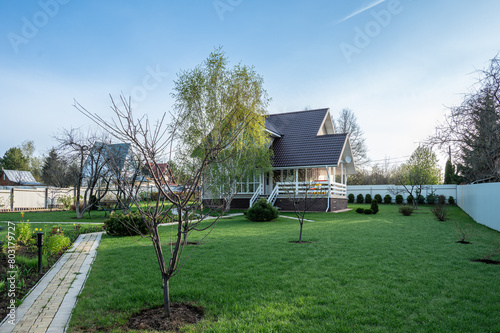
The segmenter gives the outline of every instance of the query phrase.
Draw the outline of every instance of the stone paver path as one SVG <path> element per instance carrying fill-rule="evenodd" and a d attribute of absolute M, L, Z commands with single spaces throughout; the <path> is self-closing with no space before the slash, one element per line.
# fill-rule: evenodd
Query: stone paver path
<path fill-rule="evenodd" d="M 102 233 L 81 234 L 73 245 L 44 276 L 16 310 L 16 319 L 14 325 L 5 320 L 0 327 L 0 333 L 55 332 L 60 333 L 64 332 L 68 323 L 78 295 L 83 287 L 96 253 L 96 249 L 100 242 Z"/>

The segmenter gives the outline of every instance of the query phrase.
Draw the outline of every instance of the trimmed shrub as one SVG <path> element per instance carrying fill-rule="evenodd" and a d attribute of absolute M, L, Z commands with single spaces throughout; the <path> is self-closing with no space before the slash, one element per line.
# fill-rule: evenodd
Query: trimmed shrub
<path fill-rule="evenodd" d="M 403 204 L 404 199 L 402 195 L 398 194 L 397 196 L 396 194 L 395 200 L 396 204 L 400 205 Z"/>
<path fill-rule="evenodd" d="M 365 198 L 365 202 L 369 204 L 370 203 L 372 202 L 372 196 L 370 194 L 366 194 Z"/>
<path fill-rule="evenodd" d="M 413 204 L 414 199 L 413 195 L 409 195 L 407 198 L 407 203 L 409 204 Z"/>
<path fill-rule="evenodd" d="M 138 213 L 130 213 L 128 214 L 112 214 L 109 219 L 104 221 L 105 228 L 108 235 L 117 236 L 127 236 L 138 235 L 138 230 L 143 234 L 147 234 L 149 233 L 146 226 L 143 221 L 141 215 Z"/>
<path fill-rule="evenodd" d="M 430 193 L 432 194 L 428 194 L 426 198 L 427 203 L 431 205 L 434 205 L 436 202 L 437 197 L 436 196 L 434 193 Z"/>
<path fill-rule="evenodd" d="M 410 216 L 413 212 L 413 207 L 404 205 L 406 206 L 400 206 L 399 208 L 399 212 L 405 216 Z"/>
<path fill-rule="evenodd" d="M 364 202 L 364 198 L 362 194 L 358 194 L 356 199 L 356 203 L 360 204 Z"/>
<path fill-rule="evenodd" d="M 373 214 L 373 211 L 370 209 L 365 209 L 364 212 L 364 214 L 368 215 Z"/>
<path fill-rule="evenodd" d="M 373 200 L 371 204 L 370 210 L 374 213 L 372 214 L 377 214 L 379 210 L 378 203 L 378 201 L 377 200 Z"/>
<path fill-rule="evenodd" d="M 444 205 L 446 202 L 446 197 L 443 195 L 439 195 L 438 198 L 438 204 L 440 205 Z"/>
<path fill-rule="evenodd" d="M 270 221 L 276 219 L 279 215 L 278 211 L 270 202 L 269 204 L 265 198 L 261 198 L 253 204 L 253 206 L 247 210 L 246 218 L 251 221 L 258 222 L 263 222 Z"/>
<path fill-rule="evenodd" d="M 348 196 L 348 203 L 354 203 L 354 198 L 355 200 L 354 194 L 350 193 Z"/>
<path fill-rule="evenodd" d="M 364 209 L 362 208 L 357 208 L 356 211 L 356 213 L 361 214 L 363 214 L 364 213 Z"/>
<path fill-rule="evenodd" d="M 65 249 L 70 246 L 70 239 L 62 234 L 57 234 L 52 236 L 51 236 L 46 240 L 44 245 L 45 249 L 45 251 L 49 253 L 51 255 L 62 252 Z"/>
<path fill-rule="evenodd" d="M 374 201 L 375 199 L 378 203 L 382 203 L 382 201 L 383 203 L 382 198 L 380 194 L 376 194 L 374 197 Z"/>
<path fill-rule="evenodd" d="M 448 198 L 448 202 L 450 205 L 454 205 L 455 204 L 455 200 L 454 200 L 453 196 L 451 196 Z"/>
<path fill-rule="evenodd" d="M 391 204 L 392 200 L 392 197 L 388 194 L 384 196 L 384 204 Z"/>
<path fill-rule="evenodd" d="M 421 195 L 419 195 L 418 198 L 418 204 L 420 205 L 425 203 L 425 197 Z"/>

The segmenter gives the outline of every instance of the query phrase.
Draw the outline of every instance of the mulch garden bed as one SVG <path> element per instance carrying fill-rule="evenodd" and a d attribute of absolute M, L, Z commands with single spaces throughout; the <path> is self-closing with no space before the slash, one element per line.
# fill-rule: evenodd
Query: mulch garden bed
<path fill-rule="evenodd" d="M 128 329 L 142 330 L 159 331 L 176 331 L 181 327 L 187 324 L 193 324 L 199 321 L 203 318 L 204 311 L 203 308 L 189 303 L 171 303 L 171 317 L 166 317 L 163 306 L 149 309 L 145 309 L 130 318 L 125 328 Z"/>
<path fill-rule="evenodd" d="M 58 254 L 48 258 L 48 267 L 42 267 L 42 274 L 38 274 L 37 270 L 32 269 L 28 276 L 24 275 L 19 278 L 25 282 L 23 283 L 18 283 L 21 281 L 16 281 L 16 285 L 20 288 L 16 288 L 16 305 L 18 306 L 20 301 L 43 276 L 50 268 L 63 254 Z M 0 280 L 6 282 L 5 287 L 5 292 L 0 293 L 0 321 L 3 320 L 9 311 L 7 308 L 10 304 L 11 299 L 8 295 L 9 284 L 6 280 L 8 276 L 9 266 L 7 260 L 8 259 L 6 254 L 0 251 Z M 16 257 L 21 255 L 30 258 L 36 258 L 39 254 L 24 246 L 16 246 Z M 21 265 L 18 266 L 22 272 L 25 267 L 20 267 Z"/>

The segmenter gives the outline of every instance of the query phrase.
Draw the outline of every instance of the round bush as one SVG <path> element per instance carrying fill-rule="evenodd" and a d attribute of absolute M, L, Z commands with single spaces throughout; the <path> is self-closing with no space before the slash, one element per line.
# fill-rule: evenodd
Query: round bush
<path fill-rule="evenodd" d="M 384 204 L 391 204 L 392 200 L 392 197 L 388 194 L 384 196 Z"/>
<path fill-rule="evenodd" d="M 380 194 L 376 194 L 374 197 L 374 198 L 378 203 L 382 203 L 382 198 Z"/>
<path fill-rule="evenodd" d="M 437 199 L 436 195 L 431 193 L 432 194 L 427 195 L 426 200 L 428 204 L 433 205 L 436 203 L 436 199 Z"/>
<path fill-rule="evenodd" d="M 443 195 L 439 195 L 438 198 L 438 204 L 440 205 L 444 205 L 446 202 L 446 197 Z"/>
<path fill-rule="evenodd" d="M 379 210 L 378 204 L 377 200 L 373 200 L 371 204 L 370 210 L 374 213 L 372 214 L 377 214 Z"/>
<path fill-rule="evenodd" d="M 356 211 L 356 213 L 361 214 L 363 214 L 364 213 L 364 209 L 362 208 L 357 208 Z"/>
<path fill-rule="evenodd" d="M 356 203 L 360 204 L 364 202 L 364 198 L 362 194 L 358 194 L 356 199 Z"/>
<path fill-rule="evenodd" d="M 350 193 L 348 196 L 348 203 L 354 203 L 354 198 L 355 200 L 354 194 Z"/>
<path fill-rule="evenodd" d="M 373 214 L 373 211 L 370 209 L 365 209 L 364 212 L 364 214 L 368 215 Z"/>
<path fill-rule="evenodd" d="M 150 234 L 139 213 L 130 213 L 128 214 L 112 214 L 109 219 L 104 221 L 105 228 L 108 235 L 117 236 L 128 236 L 137 235 L 140 233 L 138 231 L 143 234 Z"/>
<path fill-rule="evenodd" d="M 448 202 L 450 205 L 454 205 L 455 203 L 455 198 L 454 200 L 453 196 L 451 196 L 448 198 Z"/>
<path fill-rule="evenodd" d="M 425 197 L 423 195 L 419 195 L 418 198 L 418 204 L 420 205 L 425 203 Z"/>
<path fill-rule="evenodd" d="M 408 204 L 412 204 L 414 199 L 413 195 L 409 195 L 407 198 L 407 202 Z"/>
<path fill-rule="evenodd" d="M 372 201 L 372 196 L 370 194 L 366 194 L 365 198 L 365 202 L 367 203 L 371 203 Z"/>
<path fill-rule="evenodd" d="M 397 194 L 395 198 L 396 204 L 398 204 L 399 205 L 403 203 L 404 199 L 402 195 L 398 194 L 398 196 Z"/>
<path fill-rule="evenodd" d="M 258 222 L 263 222 L 270 221 L 276 219 L 279 215 L 278 210 L 269 203 L 267 201 L 265 198 L 261 198 L 253 204 L 253 206 L 247 210 L 246 218 L 251 221 Z"/>

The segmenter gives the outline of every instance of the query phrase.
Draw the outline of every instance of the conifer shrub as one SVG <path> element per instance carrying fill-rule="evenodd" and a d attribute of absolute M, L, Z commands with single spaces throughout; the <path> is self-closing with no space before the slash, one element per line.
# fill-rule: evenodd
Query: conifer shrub
<path fill-rule="evenodd" d="M 378 204 L 377 200 L 373 200 L 371 204 L 370 210 L 371 210 L 373 214 L 377 214 L 379 210 Z"/>
<path fill-rule="evenodd" d="M 454 205 L 455 203 L 455 198 L 454 200 L 453 196 L 449 196 L 448 201 L 448 202 L 450 205 Z"/>
<path fill-rule="evenodd" d="M 431 193 L 427 195 L 426 200 L 428 204 L 433 205 L 436 203 L 437 197 L 432 191 Z"/>
<path fill-rule="evenodd" d="M 407 198 L 407 203 L 409 204 L 413 204 L 414 199 L 413 195 L 409 195 Z"/>
<path fill-rule="evenodd" d="M 425 203 L 425 197 L 423 195 L 419 195 L 418 198 L 418 204 L 421 205 Z"/>
<path fill-rule="evenodd" d="M 265 198 L 261 198 L 253 204 L 253 206 L 247 210 L 246 217 L 248 220 L 256 222 L 264 222 L 273 220 L 278 218 L 279 214 L 278 210 L 270 203 L 269 204 Z"/>
<path fill-rule="evenodd" d="M 355 200 L 354 194 L 350 193 L 348 196 L 348 203 L 354 203 L 354 198 Z"/>
<path fill-rule="evenodd" d="M 446 204 L 446 197 L 443 195 L 439 195 L 438 199 L 438 203 L 439 205 L 443 205 Z"/>
<path fill-rule="evenodd" d="M 140 233 L 138 231 L 143 234 L 148 234 L 149 232 L 146 227 L 140 214 L 138 213 L 130 213 L 128 214 L 112 214 L 109 219 L 105 220 L 104 223 L 107 234 L 113 236 L 130 236 L 137 235 Z"/>
<path fill-rule="evenodd" d="M 360 204 L 364 202 L 364 198 L 362 194 L 358 194 L 356 199 L 356 203 Z"/>
<path fill-rule="evenodd" d="M 357 208 L 356 211 L 356 213 L 361 214 L 363 214 L 364 213 L 364 209 L 362 208 Z"/>
<path fill-rule="evenodd" d="M 396 204 L 400 205 L 403 204 L 404 199 L 402 195 L 398 194 L 397 196 L 396 194 L 395 200 Z"/>
<path fill-rule="evenodd" d="M 372 202 L 372 196 L 370 194 L 366 194 L 365 198 L 365 202 L 369 204 L 370 203 Z"/>
<path fill-rule="evenodd" d="M 392 197 L 388 194 L 384 196 L 384 204 L 391 204 L 392 200 Z"/>
<path fill-rule="evenodd" d="M 374 197 L 374 201 L 375 199 L 378 203 L 382 203 L 382 201 L 383 203 L 382 198 L 380 194 L 376 194 Z"/>
<path fill-rule="evenodd" d="M 373 211 L 370 209 L 365 209 L 364 212 L 364 214 L 369 215 L 373 214 Z"/>

